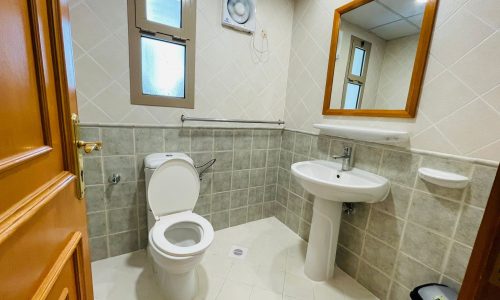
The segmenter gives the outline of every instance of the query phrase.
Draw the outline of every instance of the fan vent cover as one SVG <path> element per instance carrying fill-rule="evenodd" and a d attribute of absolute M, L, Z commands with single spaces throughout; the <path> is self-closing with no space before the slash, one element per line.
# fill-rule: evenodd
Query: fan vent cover
<path fill-rule="evenodd" d="M 222 24 L 233 28 L 242 31 L 251 33 L 255 32 L 256 24 L 256 13 L 255 0 L 223 0 Z"/>

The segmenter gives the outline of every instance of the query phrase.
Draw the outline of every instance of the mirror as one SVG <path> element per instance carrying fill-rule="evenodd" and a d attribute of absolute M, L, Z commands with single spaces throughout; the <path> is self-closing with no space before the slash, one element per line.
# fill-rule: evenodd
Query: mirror
<path fill-rule="evenodd" d="M 356 0 L 348 3 L 335 11 L 323 111 L 323 115 L 349 115 L 387 117 L 402 117 L 411 118 L 415 116 L 426 64 L 436 11 L 437 0 Z"/>

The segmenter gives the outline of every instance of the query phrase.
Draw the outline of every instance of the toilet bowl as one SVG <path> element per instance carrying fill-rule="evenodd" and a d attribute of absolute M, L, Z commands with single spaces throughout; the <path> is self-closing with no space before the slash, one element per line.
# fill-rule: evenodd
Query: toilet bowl
<path fill-rule="evenodd" d="M 168 300 L 190 300 L 194 298 L 198 289 L 195 268 L 200 262 L 205 252 L 213 241 L 214 231 L 210 223 L 205 219 L 192 211 L 199 195 L 200 184 L 198 174 L 191 159 L 187 155 L 179 153 L 159 153 L 146 156 L 145 161 L 146 187 L 148 206 L 148 219 L 149 237 L 148 252 L 152 261 L 154 273 L 162 292 Z"/>

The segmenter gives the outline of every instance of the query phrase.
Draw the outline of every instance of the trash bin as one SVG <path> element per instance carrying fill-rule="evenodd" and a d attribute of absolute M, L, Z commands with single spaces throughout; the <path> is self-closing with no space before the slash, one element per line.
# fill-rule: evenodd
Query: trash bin
<path fill-rule="evenodd" d="M 458 296 L 456 291 L 445 285 L 434 283 L 430 283 L 432 284 L 427 284 L 416 287 L 410 292 L 410 298 L 413 300 L 456 300 Z"/>

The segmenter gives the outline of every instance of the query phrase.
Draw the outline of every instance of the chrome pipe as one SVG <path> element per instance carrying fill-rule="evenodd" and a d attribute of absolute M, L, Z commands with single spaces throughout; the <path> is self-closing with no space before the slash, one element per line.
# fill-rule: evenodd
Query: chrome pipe
<path fill-rule="evenodd" d="M 281 120 L 275 121 L 252 120 L 227 119 L 221 118 L 199 118 L 187 117 L 183 115 L 181 115 L 181 120 L 183 124 L 186 121 L 190 121 L 211 122 L 219 122 L 240 123 L 251 123 L 266 124 L 270 124 L 283 125 L 286 123 L 285 122 Z"/>

